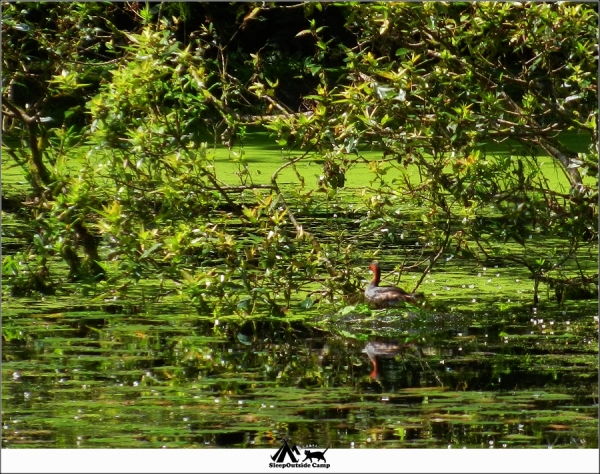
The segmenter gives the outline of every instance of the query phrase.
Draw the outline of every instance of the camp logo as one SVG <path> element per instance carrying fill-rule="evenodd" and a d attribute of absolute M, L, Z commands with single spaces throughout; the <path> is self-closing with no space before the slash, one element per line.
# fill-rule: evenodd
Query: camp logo
<path fill-rule="evenodd" d="M 323 451 L 317 450 L 311 446 L 311 449 L 303 449 L 304 458 L 302 461 L 298 461 L 302 456 L 301 450 L 296 445 L 290 446 L 288 443 L 289 439 L 284 439 L 283 444 L 274 455 L 270 456 L 270 457 L 273 462 L 268 463 L 270 468 L 323 468 L 327 469 L 331 466 L 326 462 L 325 453 L 328 451 L 329 447 Z"/>

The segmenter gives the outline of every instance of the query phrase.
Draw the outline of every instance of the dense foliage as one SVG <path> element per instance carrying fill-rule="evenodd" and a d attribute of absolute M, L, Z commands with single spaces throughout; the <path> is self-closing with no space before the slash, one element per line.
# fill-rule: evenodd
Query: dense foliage
<path fill-rule="evenodd" d="M 484 262 L 509 260 L 528 269 L 537 289 L 539 284 L 588 286 L 595 277 L 579 265 L 578 254 L 595 252 L 597 236 L 597 148 L 597 7 L 591 4 L 431 3 L 182 4 L 14 3 L 3 6 L 3 153 L 22 168 L 30 186 L 25 210 L 32 224 L 30 247 L 3 260 L 4 275 L 15 294 L 53 291 L 64 283 L 60 273 L 50 271 L 55 261 L 68 263 L 68 281 L 96 282 L 106 292 L 125 291 L 131 283 L 150 276 L 175 285 L 203 310 L 249 312 L 263 304 L 279 315 L 298 291 L 310 296 L 302 304 L 308 308 L 317 297 L 331 299 L 356 292 L 360 281 L 356 265 L 371 256 L 340 225 L 325 239 L 317 238 L 310 222 L 324 205 L 336 216 L 353 217 L 359 224 L 357 235 L 387 229 L 378 245 L 399 246 L 399 237 L 419 225 L 420 258 L 408 254 L 403 266 L 421 270 L 417 287 L 442 257 L 460 256 Z M 255 184 L 243 144 L 250 126 L 263 126 L 272 132 L 285 160 L 267 184 Z M 364 211 L 359 215 L 343 197 L 347 172 L 363 165 L 374 175 L 361 194 Z M 295 186 L 282 186 L 281 172 L 317 159 L 323 166 L 316 190 L 300 176 Z M 224 144 L 237 168 L 238 183 L 220 181 L 213 147 Z M 549 155 L 564 174 L 569 187 L 565 192 L 550 184 L 537 157 Z M 564 133 L 578 133 L 590 146 L 586 153 L 575 153 L 563 141 Z M 380 159 L 365 158 L 365 149 L 380 150 Z M 506 155 L 492 152 L 498 142 L 509 146 Z M 574 262 L 575 275 L 560 270 L 567 261 Z M 539 247 L 540 238 L 553 238 L 550 246 Z M 403 170 L 415 171 L 419 181 L 409 179 Z"/>

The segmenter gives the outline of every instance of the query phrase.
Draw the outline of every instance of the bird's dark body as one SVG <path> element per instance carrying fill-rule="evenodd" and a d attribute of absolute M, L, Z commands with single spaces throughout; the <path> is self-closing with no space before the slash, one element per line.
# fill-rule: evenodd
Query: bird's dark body
<path fill-rule="evenodd" d="M 400 288 L 393 286 L 379 286 L 380 278 L 380 268 L 378 262 L 372 262 L 369 268 L 373 271 L 373 278 L 371 282 L 367 287 L 365 291 L 365 296 L 368 302 L 374 305 L 382 307 L 396 306 L 400 303 L 416 303 L 417 299 L 413 293 L 409 293 Z"/>

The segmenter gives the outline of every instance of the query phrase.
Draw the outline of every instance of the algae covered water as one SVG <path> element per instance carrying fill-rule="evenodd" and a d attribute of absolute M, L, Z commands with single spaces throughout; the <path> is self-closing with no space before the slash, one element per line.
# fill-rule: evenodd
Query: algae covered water
<path fill-rule="evenodd" d="M 442 312 L 423 308 L 371 311 L 359 306 L 328 314 L 313 310 L 280 318 L 204 318 L 188 305 L 176 302 L 138 306 L 125 303 L 84 307 L 71 300 L 56 298 L 43 301 L 10 300 L 3 303 L 3 448 L 36 447 L 71 448 L 200 447 L 279 447 L 281 439 L 290 438 L 301 445 L 344 447 L 458 447 L 481 448 L 542 447 L 593 448 L 598 446 L 598 404 L 597 319 L 589 302 L 533 315 L 530 311 Z"/>

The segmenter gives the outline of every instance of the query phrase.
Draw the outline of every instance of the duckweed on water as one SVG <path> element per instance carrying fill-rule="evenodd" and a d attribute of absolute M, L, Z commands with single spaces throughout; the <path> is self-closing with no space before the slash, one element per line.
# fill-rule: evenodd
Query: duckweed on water
<path fill-rule="evenodd" d="M 225 44 L 218 24 L 189 36 L 189 21 L 208 16 L 200 3 L 173 22 L 169 7 L 140 17 L 134 4 L 115 9 L 109 4 L 32 3 L 26 9 L 6 1 L 7 21 L 2 36 L 7 81 L 2 102 L 9 112 L 2 124 L 3 286 L 2 447 L 268 447 L 292 437 L 295 443 L 340 447 L 597 447 L 598 318 L 597 227 L 598 220 L 596 59 L 597 13 L 595 7 L 564 2 L 531 6 L 432 2 L 428 9 L 395 2 L 313 5 L 291 10 L 265 4 L 244 16 L 236 4 L 219 11 L 237 31 Z M 391 310 L 374 310 L 362 304 L 368 263 L 379 260 L 385 281 L 422 296 L 419 303 Z M 323 27 L 287 32 L 301 42 L 316 38 L 321 51 L 282 54 L 271 27 L 256 36 L 251 30 L 260 23 L 275 26 L 287 13 Z M 125 36 L 110 21 L 124 12 L 139 20 Z M 409 49 L 391 47 L 426 26 L 429 34 Z M 64 20 L 29 29 L 30 19 L 48 12 Z M 502 54 L 513 46 L 511 38 L 522 38 L 519 55 Z M 453 46 L 436 53 L 450 26 Z M 27 104 L 22 90 L 34 84 L 36 99 Z M 92 76 L 88 67 L 64 71 L 64 64 L 94 64 Z M 473 19 L 455 30 L 451 26 L 461 14 Z M 108 44 L 115 61 L 95 55 Z M 89 28 L 101 33 L 82 49 Z M 495 27 L 499 7 L 509 20 Z M 380 26 L 382 17 L 394 19 L 394 29 Z M 341 16 L 333 36 L 327 22 Z M 45 49 L 63 51 L 64 57 L 47 56 Z M 537 47 L 558 53 L 535 57 Z"/>
<path fill-rule="evenodd" d="M 597 335 L 597 320 L 581 314 L 581 304 L 539 314 L 537 319 L 552 320 L 556 338 L 534 330 L 530 313 L 488 311 L 484 313 L 442 313 L 420 308 L 376 312 L 360 306 L 326 316 L 314 310 L 291 322 L 285 318 L 253 319 L 225 318 L 216 326 L 214 320 L 198 317 L 188 306 L 171 304 L 172 313 L 156 304 L 143 313 L 114 315 L 97 309 L 46 313 L 14 309 L 4 321 L 3 406 L 3 447 L 138 447 L 271 446 L 283 437 L 292 437 L 297 443 L 354 447 L 488 447 L 491 442 L 497 447 L 597 447 L 597 344 L 586 343 Z M 367 342 L 406 345 L 403 350 L 375 356 L 375 362 L 364 352 Z"/>

